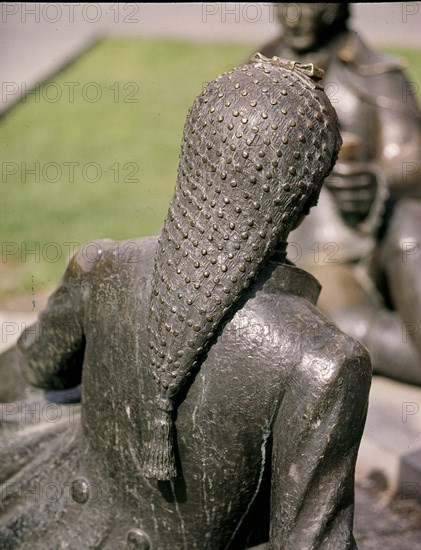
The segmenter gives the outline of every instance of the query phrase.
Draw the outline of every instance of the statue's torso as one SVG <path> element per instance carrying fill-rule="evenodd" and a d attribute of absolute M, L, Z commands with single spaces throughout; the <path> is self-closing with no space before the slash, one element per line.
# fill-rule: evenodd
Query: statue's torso
<path fill-rule="evenodd" d="M 45 447 L 43 462 L 37 455 L 15 478 L 16 484 L 27 482 L 28 476 L 41 485 L 56 484 L 64 489 L 52 503 L 42 499 L 23 508 L 15 515 L 33 525 L 28 548 L 59 548 L 57 541 L 68 541 L 69 548 L 123 548 L 129 530 L 140 529 L 146 533 L 155 548 L 229 548 L 241 548 L 267 540 L 270 508 L 270 469 L 272 426 L 292 374 L 299 380 L 301 365 L 312 360 L 339 331 L 325 321 L 313 305 L 320 288 L 314 279 L 296 268 L 271 263 L 236 313 L 221 329 L 199 369 L 180 397 L 176 420 L 178 452 L 183 476 L 171 482 L 149 480 L 140 473 L 145 405 L 151 382 L 145 368 L 148 342 L 144 339 L 156 239 L 133 240 L 135 252 L 131 258 L 117 256 L 124 243 L 107 243 L 100 261 L 83 277 L 84 321 L 86 340 L 82 384 L 82 420 L 74 419 L 63 434 L 58 428 L 53 448 Z M 89 487 L 87 499 L 79 494 L 84 482 Z"/>
<path fill-rule="evenodd" d="M 177 540 L 179 548 L 222 548 L 242 530 L 244 534 L 256 530 L 264 536 L 269 522 L 269 483 L 267 467 L 271 449 L 271 428 L 282 398 L 288 374 L 306 349 L 306 322 L 319 323 L 316 311 L 306 299 L 282 292 L 278 293 L 261 289 L 229 320 L 213 343 L 204 361 L 181 397 L 176 420 L 178 451 L 184 479 L 166 483 L 147 479 L 139 472 L 142 449 L 141 425 L 147 397 L 152 394 L 149 377 L 144 366 L 147 362 L 147 342 L 144 337 L 147 320 L 147 308 L 153 264 L 154 242 L 150 242 L 136 264 L 120 264 L 118 278 L 113 269 L 100 285 L 90 285 L 86 325 L 96 331 L 101 325 L 100 343 L 93 338 L 86 348 L 83 381 L 82 439 L 87 440 L 97 463 L 102 463 L 104 475 L 113 477 L 113 485 L 118 488 L 117 500 L 123 499 L 123 507 L 131 511 L 125 517 L 133 516 L 152 539 L 159 540 L 160 548 L 173 548 Z M 317 283 L 308 278 L 308 296 L 314 299 L 318 293 Z M 104 314 L 104 308 L 118 312 L 118 317 Z M 88 405 L 90 401 L 96 401 L 93 409 Z M 103 380 L 113 381 L 105 387 Z M 138 241 L 139 247 L 144 247 L 144 242 Z M 106 387 L 112 389 L 101 395 Z M 309 341 L 314 335 L 309 331 Z M 116 354 L 117 341 L 120 351 Z"/>

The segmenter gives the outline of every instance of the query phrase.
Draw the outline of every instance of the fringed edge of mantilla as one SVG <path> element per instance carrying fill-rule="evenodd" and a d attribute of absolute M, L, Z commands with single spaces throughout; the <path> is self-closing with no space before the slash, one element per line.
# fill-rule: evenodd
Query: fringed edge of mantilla
<path fill-rule="evenodd" d="M 175 458 L 174 441 L 174 433 L 175 429 L 174 422 L 171 415 L 172 411 L 172 403 L 168 400 L 162 399 L 155 412 L 148 441 L 145 442 L 144 451 L 144 457 L 142 469 L 144 475 L 148 478 L 160 480 L 168 480 L 177 477 L 177 470 Z"/>

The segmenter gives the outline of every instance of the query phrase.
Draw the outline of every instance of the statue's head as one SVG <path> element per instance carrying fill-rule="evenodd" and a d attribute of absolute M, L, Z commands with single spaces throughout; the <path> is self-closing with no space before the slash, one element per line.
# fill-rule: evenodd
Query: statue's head
<path fill-rule="evenodd" d="M 294 50 L 298 52 L 304 52 L 314 50 L 328 42 L 335 36 L 346 28 L 346 24 L 349 17 L 349 8 L 348 3 L 279 3 L 276 7 L 277 16 L 283 28 L 283 36 L 286 43 Z"/>
<path fill-rule="evenodd" d="M 223 320 L 233 312 L 238 301 L 247 291 L 279 242 L 284 241 L 310 206 L 316 202 L 323 180 L 333 167 L 341 141 L 335 112 L 323 90 L 316 82 L 317 70 L 311 65 L 302 66 L 275 58 L 268 60 L 257 55 L 252 63 L 231 71 L 210 82 L 196 99 L 187 116 L 182 143 L 176 188 L 158 245 L 149 310 L 150 371 L 156 382 L 156 395 L 151 397 L 154 412 L 146 439 L 145 475 L 162 479 L 173 477 L 176 473 L 171 438 L 171 414 L 178 392 L 200 360 Z"/>

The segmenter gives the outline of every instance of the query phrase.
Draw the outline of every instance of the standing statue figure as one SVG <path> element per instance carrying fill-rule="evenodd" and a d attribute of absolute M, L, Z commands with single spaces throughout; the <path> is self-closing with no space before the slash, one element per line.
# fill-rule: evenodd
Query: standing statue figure
<path fill-rule="evenodd" d="M 81 383 L 81 419 L 64 427 L 16 426 L 20 439 L 4 433 L 0 453 L 0 479 L 8 489 L 0 507 L 0 547 L 13 549 L 99 548 L 180 549 L 241 549 L 267 542 L 272 550 L 322 549 L 341 550 L 357 548 L 352 534 L 355 462 L 364 425 L 372 370 L 366 349 L 343 333 L 314 306 L 321 287 L 314 278 L 286 260 L 286 238 L 316 201 L 323 181 L 334 165 L 340 144 L 336 114 L 317 80 L 319 73 L 313 66 L 255 55 L 251 63 L 229 72 L 209 83 L 190 109 L 184 129 L 176 188 L 160 237 L 118 242 L 107 240 L 89 243 L 76 254 L 41 317 L 37 332 L 26 330 L 19 340 L 19 363 L 27 380 L 35 386 L 58 391 Z M 27 483 L 51 484 L 66 488 L 54 502 L 45 497 L 33 502 L 23 489 Z"/>
<path fill-rule="evenodd" d="M 406 79 L 401 61 L 373 51 L 364 44 L 358 34 L 348 28 L 349 8 L 347 3 L 288 4 L 283 2 L 276 7 L 284 34 L 261 48 L 263 55 L 295 58 L 305 64 L 309 59 L 325 70 L 324 87 L 338 115 L 343 144 L 334 172 L 327 180 L 320 197 L 319 206 L 299 229 L 291 235 L 291 257 L 320 280 L 324 289 L 318 306 L 336 321 L 342 329 L 363 342 L 371 353 L 374 371 L 411 383 L 421 384 L 421 328 L 418 321 L 421 307 L 421 203 L 414 200 L 421 197 L 420 153 L 421 149 L 421 115 L 414 96 L 414 86 Z"/>

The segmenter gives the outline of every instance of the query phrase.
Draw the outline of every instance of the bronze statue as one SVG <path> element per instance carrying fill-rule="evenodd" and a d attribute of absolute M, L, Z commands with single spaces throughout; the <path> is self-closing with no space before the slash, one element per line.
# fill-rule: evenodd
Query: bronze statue
<path fill-rule="evenodd" d="M 319 302 L 320 308 L 334 319 L 342 329 L 363 342 L 371 353 L 374 371 L 411 383 L 421 384 L 421 327 L 418 322 L 421 305 L 420 273 L 421 269 L 421 204 L 413 199 L 421 198 L 421 180 L 419 170 L 421 143 L 421 116 L 413 92 L 414 87 L 404 75 L 402 62 L 371 50 L 348 26 L 349 8 L 347 3 L 290 4 L 282 3 L 276 7 L 283 30 L 282 35 L 260 49 L 267 56 L 293 57 L 303 63 L 312 60 L 325 70 L 324 87 L 338 115 L 343 143 L 338 162 L 322 190 L 318 207 L 300 228 L 291 235 L 291 257 L 320 280 L 324 289 Z"/>
<path fill-rule="evenodd" d="M 321 288 L 315 279 L 286 260 L 286 237 L 316 202 L 323 180 L 335 163 L 340 142 L 335 112 L 317 81 L 321 73 L 313 66 L 256 55 L 251 64 L 237 68 L 209 83 L 190 109 L 184 129 L 176 188 L 160 238 L 135 239 L 129 243 L 106 240 L 90 243 L 77 252 L 41 317 L 38 332 L 25 331 L 19 342 L 18 363 L 31 385 L 60 392 L 81 383 L 81 419 L 56 427 L 12 426 L 2 438 L 0 478 L 7 491 L 0 508 L 0 547 L 30 549 L 74 548 L 205 549 L 242 549 L 269 541 L 271 550 L 315 548 L 336 550 L 356 548 L 352 532 L 355 462 L 366 415 L 371 369 L 366 349 L 342 332 L 313 306 Z M 33 482 L 66 488 L 53 503 L 47 498 L 22 500 L 25 484 Z M 12 447 L 7 443 L 16 432 L 22 434 Z"/>

